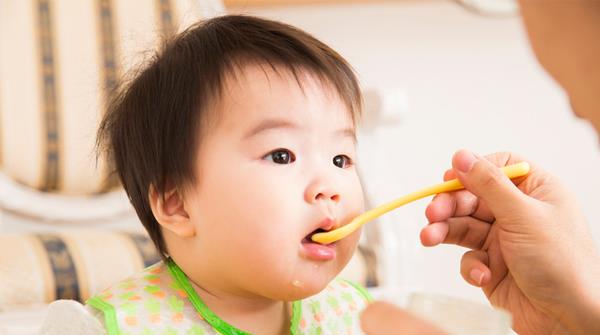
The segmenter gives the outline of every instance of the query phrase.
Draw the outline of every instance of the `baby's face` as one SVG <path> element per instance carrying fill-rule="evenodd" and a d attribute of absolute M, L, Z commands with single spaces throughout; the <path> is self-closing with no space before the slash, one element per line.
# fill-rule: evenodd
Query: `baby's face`
<path fill-rule="evenodd" d="M 295 300 L 319 292 L 348 262 L 357 244 L 359 232 L 326 247 L 310 241 L 310 235 L 320 229 L 329 230 L 344 224 L 363 211 L 363 192 L 354 164 L 355 152 L 354 126 L 350 112 L 334 90 L 308 75 L 301 75 L 302 89 L 290 73 L 283 70 L 276 73 L 268 66 L 249 66 L 233 80 L 228 80 L 217 108 L 218 120 L 202 137 L 196 165 L 197 183 L 185 199 L 186 209 L 197 232 L 190 255 L 196 268 L 187 271 L 193 280 L 229 293 L 279 300 Z"/>

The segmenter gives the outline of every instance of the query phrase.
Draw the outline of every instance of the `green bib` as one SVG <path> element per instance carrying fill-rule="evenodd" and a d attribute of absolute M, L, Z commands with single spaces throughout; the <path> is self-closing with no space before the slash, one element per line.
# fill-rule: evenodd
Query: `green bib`
<path fill-rule="evenodd" d="M 192 287 L 186 274 L 170 259 L 167 263 L 161 262 L 149 267 L 130 278 L 116 284 L 87 301 L 88 305 L 101 311 L 104 316 L 104 324 L 108 335 L 171 335 L 180 334 L 191 335 L 210 334 L 233 335 L 249 334 L 223 321 L 206 306 Z M 290 335 L 308 334 L 360 334 L 359 314 L 371 299 L 365 289 L 348 281 L 336 278 L 322 292 L 300 301 L 293 302 Z"/>

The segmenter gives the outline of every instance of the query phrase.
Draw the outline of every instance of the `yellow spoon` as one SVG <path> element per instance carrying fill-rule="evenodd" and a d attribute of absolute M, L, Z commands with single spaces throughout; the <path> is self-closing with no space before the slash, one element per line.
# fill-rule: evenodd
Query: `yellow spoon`
<path fill-rule="evenodd" d="M 349 235 L 366 223 L 386 213 L 406 204 L 432 195 L 459 190 L 465 188 L 458 179 L 453 179 L 443 183 L 431 186 L 404 196 L 393 201 L 379 206 L 364 213 L 356 217 L 349 223 L 332 231 L 317 233 L 312 236 L 312 240 L 318 243 L 327 244 L 337 241 Z M 529 173 L 530 167 L 527 161 L 507 166 L 501 168 L 502 172 L 511 179 L 523 176 Z"/>

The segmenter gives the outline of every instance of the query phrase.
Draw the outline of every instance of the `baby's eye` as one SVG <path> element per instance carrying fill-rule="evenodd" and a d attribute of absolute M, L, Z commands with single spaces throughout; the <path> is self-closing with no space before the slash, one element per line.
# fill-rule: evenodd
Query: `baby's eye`
<path fill-rule="evenodd" d="M 265 156 L 266 157 L 262 158 L 273 162 L 277 164 L 289 164 L 295 161 L 295 155 L 290 151 L 286 149 L 278 149 L 274 151 L 273 151 Z"/>
<path fill-rule="evenodd" d="M 352 161 L 351 160 L 348 156 L 344 155 L 338 155 L 333 158 L 333 164 L 338 167 L 344 169 L 342 168 L 346 168 L 351 165 Z"/>

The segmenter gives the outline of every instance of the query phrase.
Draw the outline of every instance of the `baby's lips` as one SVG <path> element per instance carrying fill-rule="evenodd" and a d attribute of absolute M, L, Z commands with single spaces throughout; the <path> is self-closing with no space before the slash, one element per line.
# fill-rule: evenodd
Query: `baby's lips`
<path fill-rule="evenodd" d="M 337 220 L 333 219 L 334 218 L 328 216 L 323 219 L 319 221 L 317 225 L 313 227 L 312 226 L 313 230 L 306 235 L 303 240 L 303 243 L 312 243 L 312 236 L 317 233 L 325 232 L 329 231 L 338 227 L 338 223 Z"/>
<path fill-rule="evenodd" d="M 326 231 L 329 231 L 338 227 L 337 219 L 336 221 L 335 219 L 330 217 L 326 217 L 326 218 L 322 220 L 319 224 L 318 228 L 320 228 Z"/>

